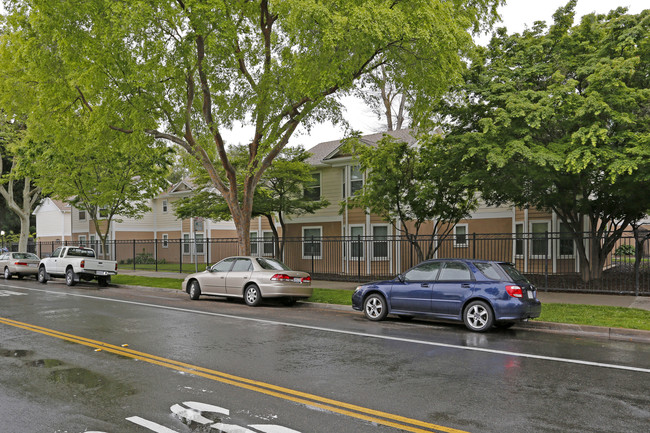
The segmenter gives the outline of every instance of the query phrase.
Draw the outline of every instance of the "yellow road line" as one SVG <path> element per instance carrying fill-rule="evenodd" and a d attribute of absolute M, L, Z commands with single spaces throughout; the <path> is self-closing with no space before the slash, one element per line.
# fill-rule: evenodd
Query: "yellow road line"
<path fill-rule="evenodd" d="M 267 395 L 352 417 L 403 430 L 416 433 L 429 433 L 433 431 L 452 433 L 467 433 L 467 432 L 410 418 L 371 409 L 299 391 L 241 377 L 218 371 L 133 350 L 99 341 L 9 319 L 0 317 L 0 323 L 38 333 L 139 360 L 149 363 L 217 381 Z"/>

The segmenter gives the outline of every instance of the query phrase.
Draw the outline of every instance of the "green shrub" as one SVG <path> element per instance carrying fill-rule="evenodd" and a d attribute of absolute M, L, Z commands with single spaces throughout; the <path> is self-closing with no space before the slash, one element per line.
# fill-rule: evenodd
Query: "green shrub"
<path fill-rule="evenodd" d="M 616 255 L 620 256 L 621 255 L 625 255 L 630 256 L 635 254 L 635 248 L 631 245 L 621 245 L 616 249 L 615 254 Z"/>

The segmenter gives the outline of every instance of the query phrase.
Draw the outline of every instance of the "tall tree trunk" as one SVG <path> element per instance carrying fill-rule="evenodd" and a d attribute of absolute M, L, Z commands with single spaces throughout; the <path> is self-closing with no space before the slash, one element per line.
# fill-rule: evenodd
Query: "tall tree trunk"
<path fill-rule="evenodd" d="M 18 204 L 15 199 L 14 188 L 14 179 L 9 179 L 7 187 L 0 185 L 0 193 L 6 201 L 8 206 L 19 218 L 21 225 L 21 229 L 18 249 L 22 252 L 27 251 L 29 235 L 31 213 L 34 206 L 40 197 L 40 188 L 31 188 L 31 177 L 25 177 L 22 198 L 22 203 Z M 0 174 L 2 171 L 2 164 L 0 159 Z M 12 171 L 15 165 L 15 161 L 12 167 Z"/>

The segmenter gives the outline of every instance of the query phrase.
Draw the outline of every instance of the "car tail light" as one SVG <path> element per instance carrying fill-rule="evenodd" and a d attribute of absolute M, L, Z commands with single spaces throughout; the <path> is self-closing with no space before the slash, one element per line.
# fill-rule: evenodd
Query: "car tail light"
<path fill-rule="evenodd" d="M 271 281 L 282 281 L 293 280 L 293 277 L 291 277 L 285 274 L 275 274 L 271 277 Z"/>
<path fill-rule="evenodd" d="M 311 277 L 309 276 L 305 277 L 304 276 L 301 280 L 302 283 L 311 283 Z"/>
<path fill-rule="evenodd" d="M 517 285 L 506 285 L 506 290 L 508 294 L 512 297 L 521 298 L 523 297 L 523 292 L 521 287 Z"/>
<path fill-rule="evenodd" d="M 29 265 L 25 262 L 15 262 L 14 265 L 21 266 L 26 266 Z"/>
<path fill-rule="evenodd" d="M 80 267 L 83 268 L 85 267 L 85 260 L 82 260 L 80 263 Z"/>
<path fill-rule="evenodd" d="M 115 266 L 115 270 L 117 273 L 118 267 L 118 265 L 116 261 Z"/>

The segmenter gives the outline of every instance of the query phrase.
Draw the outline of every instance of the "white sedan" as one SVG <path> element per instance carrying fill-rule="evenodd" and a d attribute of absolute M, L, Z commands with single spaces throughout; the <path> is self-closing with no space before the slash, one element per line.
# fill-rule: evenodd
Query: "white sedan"
<path fill-rule="evenodd" d="M 250 306 L 256 306 L 260 304 L 263 298 L 284 298 L 288 304 L 293 304 L 296 300 L 309 298 L 312 294 L 311 278 L 308 273 L 300 271 L 293 271 L 280 261 L 272 258 L 266 258 L 247 256 L 227 257 L 204 271 L 188 275 L 182 283 L 182 290 L 188 293 L 192 300 L 196 300 L 202 295 L 241 298 Z"/>
<path fill-rule="evenodd" d="M 0 255 L 0 269 L 2 269 L 5 279 L 11 279 L 13 275 L 21 278 L 25 276 L 36 276 L 38 272 L 39 257 L 34 254 L 25 252 L 7 252 Z"/>

